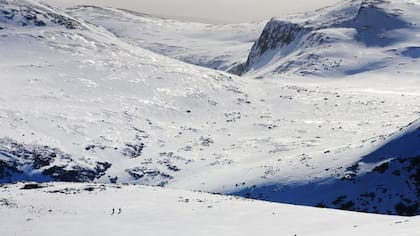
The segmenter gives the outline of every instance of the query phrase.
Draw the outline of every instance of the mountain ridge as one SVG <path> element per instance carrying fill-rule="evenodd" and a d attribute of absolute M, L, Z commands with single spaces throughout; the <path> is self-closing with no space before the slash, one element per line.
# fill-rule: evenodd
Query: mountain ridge
<path fill-rule="evenodd" d="M 415 13 L 420 6 L 410 1 L 387 1 L 375 0 L 371 1 L 349 0 L 328 8 L 323 9 L 309 16 L 301 16 L 293 17 L 290 21 L 274 18 L 267 24 L 260 37 L 253 46 L 247 60 L 243 74 L 249 76 L 259 77 L 267 75 L 284 74 L 292 74 L 322 76 L 333 75 L 350 75 L 397 67 L 402 64 L 407 67 L 414 64 L 411 59 L 400 52 L 411 49 L 405 45 L 415 46 L 418 38 L 415 33 L 420 31 L 419 27 L 414 22 L 419 20 Z M 346 52 L 351 48 L 367 55 L 363 58 L 354 57 Z"/>

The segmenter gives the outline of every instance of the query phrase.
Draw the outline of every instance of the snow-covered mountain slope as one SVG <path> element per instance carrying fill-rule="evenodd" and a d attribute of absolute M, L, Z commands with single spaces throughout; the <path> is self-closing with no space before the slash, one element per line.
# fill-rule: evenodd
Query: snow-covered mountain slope
<path fill-rule="evenodd" d="M 19 27 L 24 27 L 37 26 L 41 27 L 50 26 L 62 26 L 68 29 L 83 29 L 82 25 L 77 21 L 73 19 L 62 13 L 58 13 L 52 9 L 47 6 L 40 4 L 36 2 L 32 2 L 29 4 L 25 1 L 14 1 L 2 0 L 0 3 L 0 22 L 1 24 L 0 29 L 5 29 Z"/>
<path fill-rule="evenodd" d="M 357 162 L 350 166 L 343 166 L 345 171 L 343 177 L 332 172 L 330 177 L 307 183 L 291 185 L 275 185 L 249 188 L 235 194 L 273 201 L 342 209 L 387 214 L 410 215 L 420 215 L 420 120 L 420 119 L 401 129 L 399 133 L 393 135 L 380 144 L 375 150 L 364 156 Z M 329 168 L 324 170 L 328 172 Z"/>
<path fill-rule="evenodd" d="M 416 66 L 419 62 L 420 54 L 420 17 L 418 13 L 420 9 L 420 2 L 411 0 L 394 0 L 390 1 L 376 0 L 347 0 L 332 7 L 322 9 L 314 13 L 296 16 L 284 19 L 274 18 L 267 24 L 260 37 L 253 46 L 243 73 L 255 77 L 282 74 L 293 74 L 326 76 L 349 75 L 378 70 L 394 74 L 406 72 L 417 72 Z"/>
<path fill-rule="evenodd" d="M 121 39 L 125 41 L 161 54 L 193 64 L 225 71 L 229 71 L 233 73 L 238 73 L 244 68 L 240 67 L 245 63 L 253 42 L 257 39 L 266 22 L 256 23 L 231 24 L 217 25 L 180 21 L 169 19 L 165 19 L 126 10 L 91 6 L 81 6 L 79 7 L 67 9 L 66 12 L 78 18 L 82 18 L 90 22 L 105 28 Z"/>
<path fill-rule="evenodd" d="M 123 42 L 105 30 L 72 18 L 66 18 L 66 24 L 76 23 L 81 27 L 73 28 L 63 27 L 61 23 L 38 24 L 20 23 L 24 19 L 37 19 L 44 15 L 55 14 L 55 10 L 30 1 L 2 1 L 1 9 L 11 9 L 1 12 L 2 26 L 0 41 L 1 69 L 1 87 L 5 89 L 0 95 L 2 182 L 27 179 L 75 181 L 86 180 L 96 180 L 102 177 L 104 181 L 141 182 L 152 184 L 163 184 L 184 167 L 204 159 L 195 152 L 196 148 L 205 152 L 213 142 L 210 132 L 220 120 L 225 121 L 230 112 L 238 110 L 251 112 L 252 108 L 248 101 L 240 81 L 234 81 L 227 75 L 203 69 L 161 56 Z M 177 155 L 177 151 L 191 153 L 185 157 Z M 8 17 L 12 11 L 13 17 Z"/>
<path fill-rule="evenodd" d="M 0 192 L 0 222 L 1 220 L 0 235 L 36 236 L 41 235 L 134 235 L 230 235 L 263 235 L 267 234 L 284 235 L 300 235 L 319 236 L 338 235 L 349 236 L 356 235 L 360 236 L 377 234 L 393 236 L 398 235 L 417 235 L 420 217 L 396 217 L 367 214 L 276 204 L 194 192 L 137 186 L 112 185 L 72 184 L 57 184 L 39 185 L 27 184 L 5 185 Z"/>
<path fill-rule="evenodd" d="M 0 72 L 0 86 L 3 90 L 0 94 L 0 182 L 29 181 L 66 181 L 163 185 L 181 189 L 242 194 L 245 189 L 275 185 L 290 185 L 310 183 L 335 176 L 339 179 L 347 176 L 346 169 L 351 167 L 389 135 L 419 117 L 420 105 L 420 86 L 418 78 L 407 74 L 397 77 L 378 73 L 370 77 L 366 75 L 344 79 L 294 78 L 252 80 L 192 65 L 148 51 L 104 28 L 91 24 L 73 11 L 69 14 L 33 1 L 20 1 L 2 0 L 0 16 Z"/>

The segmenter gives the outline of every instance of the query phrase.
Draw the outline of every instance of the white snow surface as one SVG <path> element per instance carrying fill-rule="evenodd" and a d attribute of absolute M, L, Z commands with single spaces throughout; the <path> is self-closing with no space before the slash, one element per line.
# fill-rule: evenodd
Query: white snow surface
<path fill-rule="evenodd" d="M 81 6 L 67 9 L 66 12 L 74 16 L 82 18 L 90 22 L 105 28 L 114 34 L 122 40 L 152 51 L 193 64 L 225 71 L 231 71 L 235 72 L 237 66 L 245 63 L 250 49 L 253 43 L 259 36 L 266 22 L 262 22 L 234 24 L 214 24 L 196 23 L 156 17 L 128 10 L 89 6 Z"/>
<path fill-rule="evenodd" d="M 239 184 L 243 187 L 261 183 L 283 182 L 292 183 L 331 176 L 323 170 L 327 168 L 340 172 L 338 168 L 359 160 L 364 153 L 381 143 L 381 139 L 419 117 L 419 79 L 408 74 L 395 77 L 385 73 L 340 79 L 308 78 L 289 78 L 258 80 L 235 76 L 194 66 L 156 54 L 122 40 L 103 28 L 69 17 L 80 28 L 71 30 L 51 22 L 42 28 L 31 25 L 15 27 L 17 21 L 2 23 L 0 57 L 2 93 L 0 93 L 0 127 L 3 136 L 20 143 L 51 146 L 71 155 L 81 166 L 89 166 L 99 161 L 109 162 L 113 166 L 97 181 L 107 182 L 118 176 L 117 182 L 147 184 L 167 184 L 172 187 L 221 192 L 232 192 Z M 162 175 L 135 178 L 126 171 L 137 167 L 143 172 L 159 171 Z M 140 154 L 133 157 L 123 155 L 127 147 L 145 145 Z M 34 2 L 18 1 L 29 6 L 39 6 Z M 1 1 L 7 6 L 19 3 L 15 1 Z M 59 11 L 42 6 L 43 11 Z M 38 169 L 27 176 L 38 174 Z M 327 149 L 334 155 L 324 154 Z M 366 144 L 364 140 L 373 141 Z"/>
<path fill-rule="evenodd" d="M 223 193 L 312 206 L 322 202 L 329 207 L 346 208 L 341 205 L 328 205 L 343 193 L 353 201 L 370 188 L 376 193 L 380 181 L 386 182 L 390 192 L 406 191 L 407 187 L 399 184 L 405 181 L 385 171 L 382 176 L 373 170 L 388 162 L 391 170 L 411 167 L 407 163 L 419 155 L 420 81 L 418 75 L 416 50 L 405 51 L 410 62 L 397 73 L 391 65 L 388 69 L 328 77 L 300 77 L 293 73 L 282 75 L 275 73 L 249 73 L 241 77 L 205 67 L 227 70 L 243 62 L 261 24 L 257 23 L 215 26 L 162 19 L 124 10 L 83 6 L 64 10 L 29 1 L 0 0 L 0 137 L 0 182 L 7 183 L 19 181 L 73 181 L 164 186 L 169 189 L 134 186 L 106 185 L 107 191 L 82 191 L 78 194 L 45 193 L 49 189 L 82 189 L 89 185 L 57 183 L 39 190 L 19 190 L 21 184 L 0 187 L 0 200 L 16 202 L 17 207 L 8 207 L 1 202 L 0 222 L 8 222 L 0 230 L 0 235 L 47 235 L 62 229 L 64 234 L 88 232 L 98 235 L 111 234 L 116 226 L 121 234 L 131 232 L 156 235 L 182 231 L 187 235 L 207 234 L 242 235 L 268 232 L 303 235 L 368 235 L 379 231 L 387 235 L 414 235 L 418 218 L 388 217 L 232 199 L 227 197 L 187 192 L 191 190 Z M 413 202 L 420 201 L 412 189 L 405 196 L 391 196 L 388 201 L 376 199 L 364 211 L 397 214 L 393 206 L 406 196 Z M 124 202 L 122 220 L 109 219 L 110 209 L 119 207 Z M 397 6 L 410 12 L 410 20 L 419 22 L 412 12 L 418 2 Z M 178 198 L 209 199 L 213 207 L 195 200 L 189 205 Z M 399 137 L 410 140 L 404 152 L 400 152 Z M 91 227 L 75 227 L 78 223 L 98 219 Z M 383 159 L 375 155 L 379 149 L 392 154 Z M 207 222 L 215 227 L 208 229 L 199 226 Z M 355 53 L 347 49 L 343 59 Z M 356 181 L 350 188 L 344 180 Z M 49 229 L 44 222 L 56 222 Z M 403 166 L 394 165 L 405 157 Z M 415 48 L 415 41 L 410 41 L 409 48 Z M 357 163 L 358 171 L 349 172 Z M 373 209 L 384 203 L 384 209 Z M 320 191 L 325 187 L 329 194 Z"/>
<path fill-rule="evenodd" d="M 379 234 L 385 236 L 413 236 L 418 234 L 419 217 L 401 217 L 376 215 L 279 204 L 249 200 L 231 197 L 179 190 L 138 186 L 55 183 L 40 189 L 30 190 L 19 189 L 25 184 L 5 185 L 0 192 L 1 227 L 0 231 L 2 235 L 36 236 L 47 235 L 99 235 L 103 236 L 112 235 L 195 235 L 260 235 L 264 234 L 324 236 L 331 235 L 349 236 L 353 235 L 364 236 Z"/>

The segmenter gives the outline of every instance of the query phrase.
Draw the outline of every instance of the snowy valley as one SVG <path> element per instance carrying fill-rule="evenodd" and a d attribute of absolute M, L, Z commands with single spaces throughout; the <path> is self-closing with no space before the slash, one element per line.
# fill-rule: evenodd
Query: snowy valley
<path fill-rule="evenodd" d="M 420 2 L 413 0 L 349 0 L 314 12 L 274 18 L 267 22 L 215 25 L 160 18 L 127 10 L 95 6 L 79 6 L 62 9 L 32 0 L 0 0 L 0 154 L 0 235 L 113 235 L 112 227 L 120 234 L 169 235 L 253 235 L 265 233 L 288 235 L 368 235 L 380 231 L 387 235 L 417 235 L 420 231 L 420 91 Z M 113 216 L 111 211 L 121 207 L 121 215 Z M 91 227 L 77 227 L 84 222 L 92 222 Z M 46 222 L 54 222 L 54 227 L 45 227 Z"/>

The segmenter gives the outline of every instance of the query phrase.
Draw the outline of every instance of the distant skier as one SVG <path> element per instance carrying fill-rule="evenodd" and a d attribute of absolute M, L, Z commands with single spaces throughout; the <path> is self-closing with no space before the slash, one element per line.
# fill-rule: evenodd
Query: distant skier
<path fill-rule="evenodd" d="M 114 215 L 115 213 L 115 209 L 113 207 L 111 215 Z"/>
<path fill-rule="evenodd" d="M 119 207 L 118 214 L 119 216 L 122 212 L 122 209 L 120 208 Z"/>

